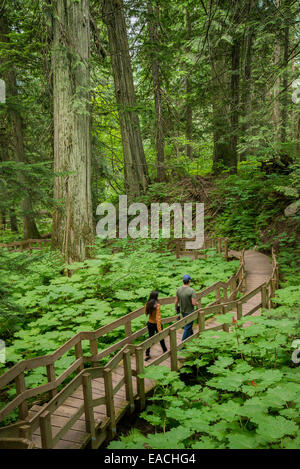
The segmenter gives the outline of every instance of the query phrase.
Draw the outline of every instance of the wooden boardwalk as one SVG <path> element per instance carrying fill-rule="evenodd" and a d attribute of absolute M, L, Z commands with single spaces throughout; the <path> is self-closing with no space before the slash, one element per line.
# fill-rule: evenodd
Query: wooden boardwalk
<path fill-rule="evenodd" d="M 250 292 L 261 285 L 270 278 L 272 271 L 272 267 L 268 257 L 255 251 L 245 251 L 245 257 L 246 281 L 246 293 Z M 60 406 L 53 414 L 51 421 L 53 432 L 53 436 L 63 427 L 68 420 L 84 402 L 82 385 L 65 401 L 64 405 Z M 57 444 L 54 448 L 82 448 L 89 439 L 89 435 L 86 431 L 85 424 L 85 419 L 83 415 Z M 127 408 L 125 385 L 114 396 L 116 416 L 116 421 L 120 420 Z M 105 396 L 105 387 L 103 379 L 99 378 L 92 380 L 92 394 L 94 399 Z M 106 411 L 106 406 L 104 404 L 94 408 L 95 422 L 98 426 L 102 423 L 105 429 L 105 423 L 108 419 Z M 260 293 L 257 294 L 244 304 L 243 313 L 245 315 L 260 303 Z M 124 375 L 124 367 L 122 361 L 112 374 L 113 378 L 113 385 L 117 385 L 120 380 Z M 151 348 L 151 359 L 147 363 L 148 366 L 162 355 L 161 345 L 158 343 Z M 33 442 L 37 448 L 42 448 L 40 432 L 38 428 L 33 435 Z M 146 394 L 155 386 L 155 383 L 145 379 Z M 218 324 L 216 319 L 212 319 L 205 322 L 208 327 L 216 327 Z M 137 396 L 137 383 L 136 376 L 132 378 L 134 396 Z M 35 405 L 30 411 L 30 418 L 42 409 Z M 181 328 L 176 334 L 178 346 L 181 342 L 183 331 Z M 161 364 L 171 368 L 170 358 L 166 358 Z M 165 340 L 168 351 L 170 348 L 170 341 L 168 336 Z M 135 357 L 131 356 L 132 369 L 135 365 Z M 231 252 L 230 254 L 239 257 L 240 252 Z M 194 331 L 199 330 L 196 324 Z M 259 314 L 259 309 L 253 314 Z"/>
<path fill-rule="evenodd" d="M 246 282 L 245 294 L 247 294 L 258 288 L 270 279 L 272 272 L 272 266 L 269 257 L 261 253 L 254 250 L 247 250 L 244 255 L 245 262 Z M 244 304 L 242 314 L 244 316 L 248 315 L 261 301 L 261 295 L 259 291 L 257 294 L 247 300 Z M 207 326 L 212 327 L 216 326 L 218 324 L 215 318 L 206 322 Z M 238 257 L 241 254 L 237 251 L 229 251 L 230 256 Z M 252 316 L 259 315 L 261 308 L 258 309 L 258 310 L 251 314 Z M 235 313 L 235 317 L 237 320 L 237 312 L 234 310 L 230 312 Z M 251 324 L 251 322 L 244 324 L 244 328 Z"/>
<path fill-rule="evenodd" d="M 4 385 L 15 375 L 20 395 L 15 401 L 23 415 L 22 422 L 0 430 L 0 437 L 21 437 L 33 442 L 36 448 L 77 449 L 88 447 L 97 448 L 106 440 L 115 436 L 118 421 L 127 413 L 133 412 L 135 408 L 142 410 L 145 406 L 147 393 L 155 386 L 155 382 L 139 378 L 146 366 L 163 364 L 175 371 L 179 369 L 183 363 L 178 354 L 185 344 L 208 329 L 230 331 L 218 323 L 217 316 L 206 320 L 206 315 L 220 314 L 230 311 L 235 313 L 237 318 L 251 314 L 259 314 L 261 307 L 270 307 L 272 297 L 277 286 L 278 270 L 276 259 L 273 254 L 272 263 L 268 257 L 256 251 L 235 252 L 230 250 L 229 255 L 240 258 L 240 270 L 225 283 L 220 282 L 197 294 L 200 305 L 202 297 L 214 291 L 217 299 L 207 307 L 199 309 L 186 318 L 177 321 L 175 317 L 163 320 L 172 324 L 160 333 L 138 345 L 134 345 L 135 339 L 146 334 L 146 329 L 133 333 L 131 329 L 131 321 L 144 311 L 129 313 L 125 319 L 115 321 L 114 327 L 125 326 L 126 338 L 106 350 L 106 354 L 118 351 L 105 367 L 97 367 L 97 360 L 105 356 L 105 352 L 97 353 L 97 337 L 101 337 L 102 333 L 113 329 L 112 325 L 105 326 L 103 332 L 85 333 L 78 338 L 74 338 L 62 347 L 61 353 L 55 352 L 54 357 L 42 357 L 38 359 L 46 365 L 50 385 L 42 388 L 52 390 L 52 399 L 43 406 L 34 405 L 28 412 L 20 397 L 30 393 L 20 386 L 22 374 L 22 368 L 7 372 L 6 382 L 2 377 Z M 56 379 L 53 373 L 55 360 L 75 345 L 76 361 L 64 374 L 63 378 Z M 183 326 L 194 320 L 194 335 L 182 343 Z M 55 390 L 64 377 L 77 370 L 77 376 L 58 393 Z M 81 340 L 90 340 L 93 356 L 85 358 L 82 354 Z M 151 345 L 151 360 L 144 362 L 145 350 Z M 164 337 L 168 351 L 163 354 L 159 341 Z M 162 309 L 164 304 L 174 303 L 174 297 L 161 299 Z M 83 363 L 92 359 L 93 364 L 91 368 L 84 368 Z M 236 294 L 243 290 L 243 298 L 236 300 Z M 30 366 L 37 367 L 38 358 L 34 363 Z M 7 413 L 13 407 L 13 403 L 8 406 Z"/>
<path fill-rule="evenodd" d="M 60 431 L 72 416 L 84 402 L 83 389 L 81 385 L 52 415 L 51 422 L 53 437 Z M 54 448 L 57 449 L 79 449 L 84 447 L 89 441 L 89 435 L 86 431 L 85 417 L 82 415 L 58 443 Z M 123 385 L 119 391 L 115 394 L 114 398 L 116 417 L 117 422 L 122 418 L 124 414 L 128 409 L 128 404 L 126 397 L 125 385 Z M 103 426 L 103 437 L 107 435 L 106 429 L 108 421 L 106 407 L 104 404 L 94 408 L 95 424 Z M 105 396 L 105 388 L 104 379 L 100 378 L 96 378 L 91 381 L 93 400 Z M 124 376 L 124 366 L 122 360 L 119 365 L 112 374 L 113 386 L 116 386 Z M 159 343 L 151 347 L 151 360 L 147 362 L 148 366 L 163 353 Z M 32 440 L 37 448 L 42 448 L 40 429 L 37 429 L 32 436 Z M 30 409 L 28 419 L 32 417 L 42 410 L 40 406 L 35 405 Z M 147 393 L 155 386 L 155 382 L 149 380 L 145 380 L 145 392 Z M 134 397 L 137 397 L 137 381 L 134 375 L 132 379 Z M 183 330 L 177 333 L 177 343 L 180 344 L 182 336 Z M 168 358 L 161 363 L 170 368 L 170 358 Z M 135 366 L 135 357 L 131 356 L 131 363 L 133 370 Z M 170 349 L 170 344 L 168 336 L 165 340 L 167 348 Z M 197 327 L 193 329 L 197 330 Z"/>

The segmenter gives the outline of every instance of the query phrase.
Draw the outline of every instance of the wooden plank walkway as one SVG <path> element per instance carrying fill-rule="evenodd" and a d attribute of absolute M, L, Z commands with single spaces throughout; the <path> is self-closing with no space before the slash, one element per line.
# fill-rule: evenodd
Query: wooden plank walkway
<path fill-rule="evenodd" d="M 58 432 L 84 403 L 83 390 L 81 385 L 52 415 L 51 422 L 53 438 Z M 53 449 L 79 449 L 84 447 L 87 443 L 89 439 L 89 435 L 86 431 L 85 426 L 85 418 L 83 414 Z M 114 396 L 116 416 L 116 421 L 120 420 L 127 409 L 128 404 L 126 400 L 125 383 Z M 105 387 L 103 378 L 97 378 L 92 380 L 92 392 L 93 400 L 105 396 Z M 95 423 L 104 427 L 108 420 L 105 403 L 94 408 Z M 119 365 L 112 374 L 114 388 L 124 376 L 124 365 L 122 360 Z M 161 356 L 162 352 L 160 344 L 155 344 L 151 349 L 151 359 L 146 363 L 149 367 L 153 361 Z M 36 429 L 31 438 L 37 448 L 42 448 L 40 429 Z M 29 411 L 28 420 L 38 413 L 42 407 L 35 404 Z M 145 392 L 147 393 L 154 388 L 155 382 L 145 379 Z M 132 379 L 134 396 L 137 397 L 137 381 L 134 375 Z M 183 332 L 183 329 L 177 333 L 177 343 L 180 344 Z M 161 363 L 170 368 L 170 357 Z M 133 370 L 135 367 L 135 357 L 131 355 L 131 364 Z M 164 340 L 169 351 L 170 348 L 169 336 Z M 197 325 L 193 330 L 198 330 Z"/>
<path fill-rule="evenodd" d="M 136 408 L 142 410 L 146 404 L 146 394 L 155 387 L 155 382 L 139 378 L 147 366 L 163 364 L 175 372 L 184 364 L 178 355 L 186 343 L 198 336 L 206 329 L 231 331 L 229 326 L 218 324 L 216 316 L 230 311 L 239 318 L 243 315 L 259 314 L 261 307 L 272 307 L 272 297 L 278 285 L 278 267 L 276 257 L 272 252 L 272 266 L 269 258 L 256 251 L 228 251 L 228 240 L 224 238 L 213 238 L 205 240 L 204 249 L 214 248 L 226 258 L 235 257 L 240 258 L 240 266 L 237 272 L 225 282 L 218 282 L 197 293 L 199 308 L 188 316 L 177 321 L 177 315 L 163 319 L 164 327 L 163 331 L 137 345 L 135 340 L 147 336 L 147 327 L 133 332 L 133 321 L 139 317 L 144 317 L 144 309 L 140 308 L 95 331 L 80 332 L 50 355 L 22 361 L 13 367 L 0 377 L 0 389 L 15 383 L 17 396 L 0 411 L 0 419 L 6 418 L 14 409 L 19 408 L 19 422 L 0 428 L 0 446 L 11 445 L 16 448 L 35 445 L 36 448 L 75 449 L 88 447 L 97 448 L 108 438 L 113 438 L 116 434 L 118 421 L 127 413 L 132 413 Z M 25 377 L 33 370 L 40 366 L 46 367 L 48 383 L 32 389 L 26 389 Z M 97 341 L 110 332 L 124 326 L 124 338 L 102 350 Z M 67 353 L 74 355 L 74 362 L 58 377 L 55 372 L 55 362 Z M 193 258 L 207 257 L 207 251 L 187 251 L 181 249 L 182 239 L 176 248 L 176 257 L 189 255 Z M 28 410 L 28 399 L 48 393 L 50 400 L 42 406 L 35 405 Z M 189 337 L 182 345 L 183 326 L 193 321 L 194 336 Z M 161 305 L 174 304 L 175 297 L 160 298 Z M 151 346 L 151 361 L 144 362 L 145 350 Z M 83 353 L 82 341 L 89 341 L 91 351 Z M 205 297 L 214 298 L 213 302 L 203 308 L 202 303 Z M 104 367 L 98 366 L 100 360 L 107 356 L 111 359 Z M 159 341 L 164 338 L 168 351 L 163 354 Z M 239 292 L 243 292 L 243 297 L 236 299 Z M 66 377 L 73 379 L 65 384 Z"/>
<path fill-rule="evenodd" d="M 254 250 L 247 250 L 244 255 L 246 276 L 246 288 L 244 294 L 249 293 L 259 287 L 270 279 L 272 272 L 272 266 L 269 257 L 261 253 Z M 261 295 L 259 291 L 258 293 L 247 301 L 243 306 L 242 311 L 242 315 L 245 316 L 261 302 Z M 213 318 L 205 322 L 208 327 L 214 327 L 219 323 Z M 240 253 L 239 251 L 229 251 L 229 256 L 239 257 Z M 255 316 L 260 314 L 261 307 L 251 315 Z M 237 312 L 234 310 L 230 311 L 235 315 L 235 319 L 237 319 Z M 248 327 L 251 323 L 251 322 L 244 324 L 244 327 Z"/>
<path fill-rule="evenodd" d="M 252 291 L 266 282 L 270 277 L 272 273 L 272 266 L 268 257 L 256 251 L 245 251 L 245 258 L 246 282 L 246 294 Z M 84 407 L 84 392 L 81 384 L 51 415 L 51 425 L 53 439 L 82 405 Z M 91 435 L 86 431 L 86 422 L 84 413 L 76 421 L 73 425 L 54 447 L 56 449 L 76 449 L 83 448 L 89 443 Z M 95 423 L 98 428 L 98 433 L 102 432 L 103 436 L 102 441 L 104 441 L 108 435 L 109 416 L 107 414 L 107 406 L 103 404 L 93 408 Z M 115 410 L 115 417 L 117 423 L 127 410 L 129 405 L 126 397 L 125 382 L 115 394 L 113 398 Z M 105 387 L 104 378 L 96 378 L 91 381 L 93 399 L 98 399 L 105 396 Z M 261 293 L 259 292 L 243 304 L 242 314 L 245 315 L 261 304 Z M 122 359 L 117 368 L 113 369 L 112 376 L 113 388 L 116 388 L 124 377 L 124 364 Z M 145 366 L 150 366 L 154 362 L 163 354 L 159 343 L 151 347 L 151 360 L 147 361 Z M 37 449 L 42 447 L 40 428 L 38 428 L 33 432 L 32 439 Z M 28 420 L 41 411 L 41 407 L 36 405 L 29 410 Z M 138 394 L 138 389 L 137 378 L 133 374 L 132 378 L 133 392 L 135 399 Z M 205 327 L 217 327 L 218 325 L 216 318 L 205 320 Z M 149 392 L 155 385 L 153 381 L 145 380 L 145 393 Z M 183 330 L 179 328 L 176 332 L 177 345 L 179 345 L 181 341 Z M 131 355 L 131 366 L 132 370 L 136 370 L 136 359 L 135 355 Z M 171 357 L 167 357 L 161 364 L 165 365 L 171 368 Z M 170 350 L 170 336 L 166 336 L 165 340 L 168 350 Z M 229 255 L 239 257 L 240 253 L 232 250 Z M 198 332 L 198 325 L 194 324 L 194 332 Z M 254 314 L 260 314 L 260 308 L 258 308 Z M 101 442 L 101 437 L 98 441 L 98 447 Z M 232 311 L 236 314 L 236 310 Z"/>

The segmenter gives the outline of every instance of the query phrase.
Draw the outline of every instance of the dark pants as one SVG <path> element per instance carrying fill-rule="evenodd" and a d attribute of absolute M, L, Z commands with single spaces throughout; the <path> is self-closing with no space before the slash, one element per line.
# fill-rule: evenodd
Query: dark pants
<path fill-rule="evenodd" d="M 184 327 L 184 332 L 182 337 L 182 341 L 183 341 L 192 335 L 193 335 L 193 322 L 191 322 Z M 192 313 L 182 313 L 182 316 L 185 317 Z"/>
<path fill-rule="evenodd" d="M 156 323 L 152 323 L 148 322 L 147 325 L 149 334 L 149 338 L 151 338 L 154 334 L 158 332 L 157 325 Z M 163 352 L 165 352 L 167 351 L 167 347 L 166 347 L 164 339 L 163 338 L 160 342 Z M 149 347 L 146 351 L 146 356 L 150 356 L 150 349 Z"/>

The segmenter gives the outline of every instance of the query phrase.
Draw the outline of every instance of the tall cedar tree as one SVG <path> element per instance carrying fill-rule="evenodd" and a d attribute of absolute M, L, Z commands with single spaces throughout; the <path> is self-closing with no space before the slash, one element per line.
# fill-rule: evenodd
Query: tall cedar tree
<path fill-rule="evenodd" d="M 93 242 L 93 226 L 91 192 L 91 131 L 89 98 L 90 76 L 90 35 L 89 12 L 89 0 L 82 0 L 78 3 L 71 0 L 53 0 L 54 34 L 52 59 L 53 79 L 54 113 L 54 170 L 56 175 L 54 186 L 54 197 L 56 204 L 53 220 L 52 246 L 61 250 L 64 254 L 67 262 L 84 260 L 88 253 L 88 246 Z"/>
<path fill-rule="evenodd" d="M 136 107 L 136 101 L 131 64 L 124 12 L 124 6 L 122 0 L 104 0 L 102 7 L 103 21 L 107 25 L 109 41 L 110 54 L 114 80 L 116 101 L 117 101 L 118 109 L 122 138 L 124 161 L 124 170 L 125 190 L 129 198 L 137 196 L 146 190 L 149 181 L 148 172 L 143 146 L 138 113 Z"/>

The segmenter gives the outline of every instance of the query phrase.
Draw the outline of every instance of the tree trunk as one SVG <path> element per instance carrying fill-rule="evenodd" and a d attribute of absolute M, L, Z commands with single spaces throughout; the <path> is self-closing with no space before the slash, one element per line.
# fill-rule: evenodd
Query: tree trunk
<path fill-rule="evenodd" d="M 1 210 L 0 213 L 0 229 L 6 229 L 6 214 L 5 210 Z"/>
<path fill-rule="evenodd" d="M 148 173 L 141 135 L 139 119 L 136 107 L 136 101 L 128 42 L 122 0 L 103 0 L 103 21 L 107 25 L 111 60 L 114 79 L 115 92 L 119 115 L 122 139 L 124 158 L 124 170 L 125 190 L 130 199 L 139 195 L 146 190 L 148 183 Z"/>
<path fill-rule="evenodd" d="M 14 209 L 12 209 L 9 211 L 10 223 L 11 231 L 18 233 L 18 227 L 16 214 Z"/>
<path fill-rule="evenodd" d="M 286 18 L 286 25 L 284 29 L 283 54 L 283 62 L 284 72 L 282 82 L 281 107 L 281 133 L 280 131 L 281 142 L 284 143 L 286 142 L 287 133 L 288 107 L 289 96 L 288 89 L 288 80 L 289 50 L 289 30 L 290 32 L 289 25 L 290 15 L 286 12 L 287 17 Z M 288 1 L 287 6 L 288 8 Z"/>
<path fill-rule="evenodd" d="M 90 121 L 89 88 L 90 31 L 89 26 L 89 0 L 82 0 L 78 2 L 71 0 L 56 0 L 54 4 L 54 39 L 52 57 L 54 109 L 54 170 L 56 175 L 54 185 L 54 199 L 56 203 L 53 219 L 52 246 L 59 249 L 64 253 L 66 262 L 81 261 L 85 259 L 89 252 L 88 247 L 93 241 L 93 227 L 91 193 L 91 128 Z"/>
<path fill-rule="evenodd" d="M 21 185 L 25 193 L 21 203 L 21 207 L 23 220 L 23 236 L 24 240 L 29 239 L 39 239 L 40 235 L 35 222 L 32 202 L 30 192 L 29 184 L 24 173 L 20 173 L 19 177 Z M 17 106 L 13 105 L 9 110 L 12 130 L 13 144 L 13 153 L 15 161 L 17 162 L 26 163 L 25 154 L 23 128 L 23 122 Z M 7 74 L 7 87 L 8 93 L 15 101 L 18 97 L 18 93 L 15 72 L 11 69 Z"/>
<path fill-rule="evenodd" d="M 6 82 L 7 92 L 7 105 L 9 117 L 11 122 L 13 145 L 13 155 L 16 162 L 21 163 L 26 163 L 24 141 L 22 116 L 21 116 L 18 105 L 18 91 L 15 71 L 11 66 L 4 73 Z M 24 239 L 39 238 L 40 236 L 35 222 L 29 184 L 23 172 L 20 172 L 19 177 L 20 184 L 25 194 L 22 200 L 21 206 L 23 221 L 23 235 Z M 0 42 L 9 42 L 8 36 L 9 30 L 5 13 L 3 11 L 0 20 Z"/>
<path fill-rule="evenodd" d="M 274 140 L 277 141 L 280 139 L 281 118 L 280 101 L 280 97 L 281 79 L 279 75 L 279 70 L 282 61 L 281 56 L 282 55 L 281 48 L 281 40 L 280 33 L 281 35 L 279 24 L 278 27 L 279 31 L 276 32 L 276 36 L 274 48 L 273 59 L 274 64 L 276 68 L 277 77 L 273 89 L 273 101 L 274 99 L 273 108 L 273 115 L 272 117 L 274 129 Z M 281 6 L 281 0 L 276 0 L 276 8 L 279 10 Z"/>
<path fill-rule="evenodd" d="M 254 5 L 254 0 L 249 0 L 248 4 L 247 21 L 248 22 L 245 33 L 243 44 L 243 62 L 242 73 L 243 77 L 241 87 L 241 113 L 243 117 L 243 122 L 241 125 L 241 138 L 245 143 L 249 132 L 249 119 L 251 118 L 252 104 L 252 84 L 251 80 L 252 76 L 252 65 L 253 43 L 255 35 L 255 30 L 253 26 L 248 25 L 252 18 L 252 13 Z M 246 159 L 247 154 L 250 149 L 248 145 L 246 149 L 240 155 L 240 161 Z"/>
<path fill-rule="evenodd" d="M 192 106 L 190 101 L 192 89 L 191 88 L 191 82 L 189 76 L 189 72 L 187 69 L 186 82 L 186 139 L 188 143 L 186 145 L 186 154 L 188 158 L 192 159 L 193 155 L 193 152 L 191 144 L 193 133 L 193 111 Z M 186 13 L 186 22 L 187 36 L 187 40 L 191 40 L 191 19 L 188 7 Z M 187 53 L 189 52 L 189 48 L 187 48 Z"/>
<path fill-rule="evenodd" d="M 240 62 L 240 43 L 237 39 L 232 46 L 232 58 L 231 81 L 231 122 L 230 143 L 232 158 L 232 167 L 233 169 L 237 167 L 238 157 L 237 147 L 238 143 L 239 117 L 239 88 L 240 74 L 239 70 Z"/>
<path fill-rule="evenodd" d="M 161 182 L 165 180 L 166 176 L 164 162 L 165 157 L 164 150 L 164 137 L 162 107 L 162 96 L 160 80 L 160 67 L 157 52 L 159 45 L 158 25 L 156 20 L 159 16 L 159 8 L 156 3 L 156 10 L 155 15 L 151 2 L 148 3 L 149 27 L 149 37 L 151 45 L 151 59 L 152 75 L 156 120 L 155 127 L 157 162 L 157 180 Z"/>
<path fill-rule="evenodd" d="M 236 157 L 232 152 L 232 142 L 230 141 L 231 123 L 231 107 L 230 84 L 226 70 L 226 65 L 229 59 L 227 47 L 224 43 L 215 47 L 211 55 L 212 84 L 213 132 L 214 151 L 213 156 L 213 173 L 217 174 L 223 169 L 229 169 L 235 172 L 237 162 Z"/>
<path fill-rule="evenodd" d="M 232 45 L 224 40 L 215 46 L 213 54 L 211 54 L 214 92 L 213 93 L 213 114 L 214 136 L 214 149 L 213 172 L 218 172 L 222 166 L 229 170 L 232 174 L 237 171 L 238 155 L 237 151 L 239 127 L 239 116 L 240 60 L 240 39 L 239 34 L 234 28 L 232 35 Z M 240 16 L 241 14 L 239 2 L 237 4 L 232 19 L 233 25 L 238 25 L 241 20 Z M 231 63 L 229 70 L 227 63 Z"/>

